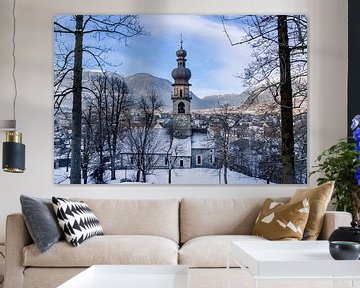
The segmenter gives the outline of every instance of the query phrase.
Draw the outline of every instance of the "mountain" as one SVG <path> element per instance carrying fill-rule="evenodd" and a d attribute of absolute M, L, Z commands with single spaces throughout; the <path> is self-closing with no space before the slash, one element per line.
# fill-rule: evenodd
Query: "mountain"
<path fill-rule="evenodd" d="M 173 88 L 172 84 L 169 80 L 157 77 L 147 73 L 139 73 L 124 77 L 124 79 L 130 90 L 134 99 L 139 99 L 142 95 L 146 95 L 152 92 L 156 93 L 165 107 L 171 109 L 172 107 L 172 102 L 171 97 Z M 235 94 L 213 95 L 202 98 L 197 97 L 193 92 L 190 92 L 192 97 L 191 104 L 191 110 L 210 109 L 219 107 L 219 104 L 223 104 L 227 103 L 231 106 L 239 106 L 249 100 L 250 96 L 249 89 L 239 94 Z M 103 74 L 99 71 L 90 71 L 88 70 L 83 72 L 83 85 L 88 87 L 90 81 L 94 76 Z M 72 76 L 70 72 L 67 78 L 65 78 L 61 85 L 61 90 L 64 90 L 72 86 Z M 61 107 L 71 109 L 72 105 L 72 97 L 70 93 L 62 102 Z M 85 92 L 87 94 L 91 97 L 91 93 Z"/>
<path fill-rule="evenodd" d="M 256 97 L 254 95 L 257 90 L 261 88 L 256 87 L 254 88 L 249 88 L 239 94 L 232 94 L 212 95 L 201 98 L 197 97 L 193 92 L 190 92 L 192 97 L 191 104 L 192 110 L 219 108 L 219 104 L 228 104 L 233 107 L 238 107 L 243 105 L 248 108 L 249 104 L 253 106 L 273 103 L 273 99 L 269 92 L 265 92 Z M 160 99 L 166 108 L 172 108 L 172 102 L 171 98 L 172 90 L 172 84 L 169 80 L 160 78 L 146 73 L 138 73 L 124 78 L 130 89 L 135 99 L 152 91 L 159 95 Z"/>
<path fill-rule="evenodd" d="M 146 73 L 138 73 L 133 75 L 125 77 L 124 79 L 128 86 L 132 94 L 135 99 L 139 98 L 142 95 L 146 95 L 153 92 L 159 96 L 161 101 L 165 107 L 172 107 L 171 94 L 172 89 L 170 80 L 168 80 L 156 77 Z"/>
<path fill-rule="evenodd" d="M 213 95 L 207 96 L 201 99 L 204 100 L 211 102 L 213 107 L 217 107 L 220 104 L 228 104 L 231 106 L 238 106 L 242 105 L 248 98 L 250 94 L 245 91 L 239 94 L 233 94 Z"/>
<path fill-rule="evenodd" d="M 274 103 L 274 100 L 272 95 L 270 91 L 268 90 L 263 91 L 265 89 L 261 86 L 257 87 L 249 88 L 246 91 L 247 97 L 243 103 L 245 107 L 248 106 L 252 106 L 261 105 L 266 104 L 264 105 L 269 105 Z M 262 92 L 260 93 L 261 90 Z"/>
<path fill-rule="evenodd" d="M 131 75 L 124 78 L 134 97 L 137 98 L 141 96 L 149 93 L 154 92 L 158 95 L 160 99 L 166 108 L 172 108 L 172 102 L 171 98 L 172 90 L 172 84 L 169 80 L 156 77 L 150 74 L 144 73 L 136 73 L 138 74 Z M 192 109 L 202 109 L 213 108 L 213 102 L 197 97 L 194 93 L 190 92 L 192 97 L 191 103 Z"/>

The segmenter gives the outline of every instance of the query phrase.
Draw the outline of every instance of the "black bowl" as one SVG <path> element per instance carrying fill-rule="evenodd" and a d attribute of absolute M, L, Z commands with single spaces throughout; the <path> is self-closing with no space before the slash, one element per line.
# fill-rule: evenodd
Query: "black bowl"
<path fill-rule="evenodd" d="M 332 257 L 336 260 L 358 260 L 360 256 L 360 244 L 356 242 L 340 241 L 331 241 L 329 246 L 329 250 Z"/>

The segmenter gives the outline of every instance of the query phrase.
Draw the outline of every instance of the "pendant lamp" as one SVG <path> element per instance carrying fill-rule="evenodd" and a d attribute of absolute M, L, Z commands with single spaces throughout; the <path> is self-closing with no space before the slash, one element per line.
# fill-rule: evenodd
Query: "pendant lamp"
<path fill-rule="evenodd" d="M 12 48 L 12 54 L 13 64 L 12 75 L 14 88 L 13 111 L 13 120 L 6 120 L 0 121 L 0 130 L 6 130 L 6 139 L 3 143 L 2 168 L 5 172 L 16 173 L 23 173 L 25 169 L 25 146 L 22 142 L 22 133 L 17 131 L 16 120 L 16 109 L 17 89 L 17 85 L 15 75 L 16 62 L 15 51 L 16 19 L 15 11 L 16 5 L 16 0 L 13 0 L 12 14 L 13 20 Z"/>

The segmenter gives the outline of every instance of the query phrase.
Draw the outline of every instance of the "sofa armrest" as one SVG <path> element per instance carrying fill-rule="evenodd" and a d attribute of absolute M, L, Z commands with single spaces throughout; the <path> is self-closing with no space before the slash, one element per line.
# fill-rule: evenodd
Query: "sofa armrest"
<path fill-rule="evenodd" d="M 352 221 L 352 216 L 351 214 L 347 212 L 337 211 L 326 211 L 324 218 L 324 220 L 322 230 L 319 236 L 319 239 L 323 240 L 327 240 L 331 234 L 334 230 L 341 226 L 349 226 L 351 221 Z"/>
<path fill-rule="evenodd" d="M 12 214 L 7 216 L 6 223 L 6 241 L 5 252 L 6 256 L 5 267 L 5 275 L 4 288 L 23 288 L 23 279 L 25 267 L 23 265 L 23 248 L 33 242 L 31 237 L 28 231 L 22 214 Z"/>

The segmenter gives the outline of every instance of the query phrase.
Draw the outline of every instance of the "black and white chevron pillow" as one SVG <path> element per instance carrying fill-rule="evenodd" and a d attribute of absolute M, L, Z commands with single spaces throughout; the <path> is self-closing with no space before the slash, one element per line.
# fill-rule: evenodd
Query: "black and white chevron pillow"
<path fill-rule="evenodd" d="M 75 202 L 64 198 L 52 197 L 52 201 L 55 212 L 60 226 L 63 230 L 67 241 L 75 246 L 78 246 L 87 239 L 99 235 L 103 235 L 103 230 L 101 226 L 99 221 L 91 210 L 86 203 L 82 202 Z"/>

